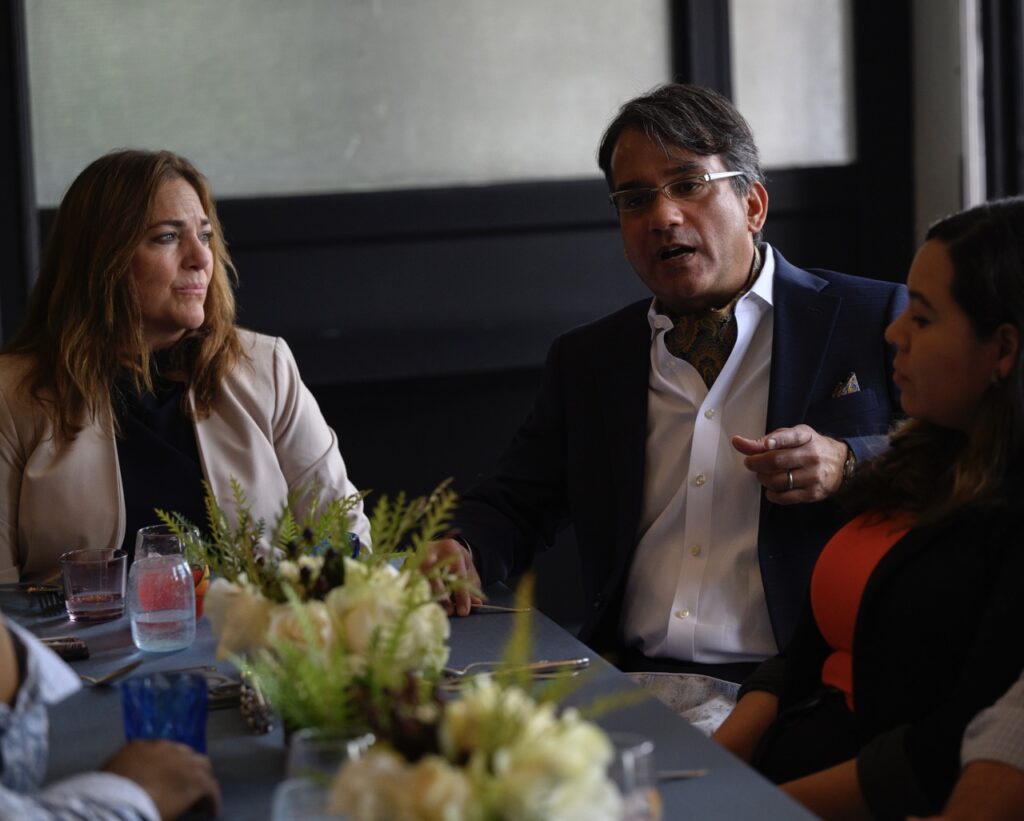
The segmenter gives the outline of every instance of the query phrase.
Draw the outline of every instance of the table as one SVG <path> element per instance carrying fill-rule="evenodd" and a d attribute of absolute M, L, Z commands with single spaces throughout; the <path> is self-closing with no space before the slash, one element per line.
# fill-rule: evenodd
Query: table
<path fill-rule="evenodd" d="M 711 741 L 653 698 L 603 715 L 598 721 L 606 730 L 644 734 L 655 740 L 658 769 L 708 769 L 706 777 L 660 784 L 665 821 L 681 818 L 777 821 L 814 817 L 742 762 Z M 208 751 L 224 795 L 223 819 L 269 819 L 272 790 L 283 777 L 285 762 L 284 742 L 280 727 L 263 736 L 249 735 L 237 709 L 211 711 L 208 723 Z M 97 766 L 121 746 L 124 737 L 117 688 L 86 688 L 51 710 L 51 746 L 49 779 Z M 71 664 L 78 672 L 99 675 L 134 656 L 145 660 L 135 672 L 150 672 L 213 663 L 214 639 L 205 618 L 199 622 L 196 642 L 189 649 L 169 654 L 142 653 L 133 647 L 127 617 L 99 625 L 71 625 L 64 616 L 47 619 L 7 613 L 41 636 L 77 634 L 89 643 L 91 658 Z M 569 703 L 586 704 L 597 697 L 635 688 L 630 680 L 541 613 L 532 614 L 533 658 L 591 657 L 588 678 Z M 452 621 L 451 664 L 456 665 L 498 658 L 514 619 L 508 614 L 480 614 Z M 491 601 L 510 603 L 507 591 L 499 591 Z M 218 663 L 220 671 L 234 672 L 230 664 Z"/>

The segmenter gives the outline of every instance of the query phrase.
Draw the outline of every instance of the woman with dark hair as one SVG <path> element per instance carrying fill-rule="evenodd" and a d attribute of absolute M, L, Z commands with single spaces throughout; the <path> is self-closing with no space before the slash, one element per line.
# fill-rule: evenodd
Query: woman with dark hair
<path fill-rule="evenodd" d="M 1021 371 L 1021 330 L 1024 326 L 1024 198 L 987 203 L 934 224 L 908 272 L 909 308 L 888 327 L 885 338 L 896 347 L 894 376 L 908 420 L 893 433 L 889 450 L 857 472 L 843 495 L 854 518 L 830 540 L 815 565 L 806 609 L 794 639 L 779 656 L 764 663 L 743 686 L 737 706 L 714 737 L 747 760 L 817 814 L 827 818 L 896 818 L 939 811 L 958 775 L 960 741 L 969 720 L 1009 688 L 1024 665 L 1024 554 L 1021 501 L 1024 458 L 1024 384 Z"/>
<path fill-rule="evenodd" d="M 0 358 L 0 582 L 53 576 L 60 552 L 83 547 L 124 547 L 131 555 L 136 529 L 155 523 L 154 507 L 174 510 L 197 522 L 206 521 L 202 481 L 206 479 L 219 500 L 231 499 L 231 479 L 237 479 L 259 516 L 271 521 L 290 493 L 297 510 L 304 509 L 314 485 L 327 497 L 354 494 L 335 436 L 300 377 L 285 341 L 242 330 L 235 325 L 234 272 L 206 180 L 189 161 L 171 152 L 128 151 L 112 152 L 89 165 L 71 185 L 57 212 L 24 323 Z M 360 507 L 353 513 L 352 530 L 366 541 L 369 527 Z"/>

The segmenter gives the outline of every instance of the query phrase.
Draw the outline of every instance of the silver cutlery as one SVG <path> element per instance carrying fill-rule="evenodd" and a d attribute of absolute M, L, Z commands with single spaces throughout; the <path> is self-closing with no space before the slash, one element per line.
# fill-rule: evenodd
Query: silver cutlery
<path fill-rule="evenodd" d="M 535 674 L 560 673 L 573 673 L 587 668 L 591 662 L 588 656 L 578 658 L 555 660 L 541 660 L 520 664 L 510 664 L 500 661 L 476 661 L 461 667 L 445 667 L 442 672 L 447 679 L 461 679 L 473 674 L 487 671 L 507 673 L 512 672 L 527 672 Z"/>
<path fill-rule="evenodd" d="M 139 658 L 132 661 L 101 676 L 96 677 L 80 673 L 78 674 L 81 679 L 92 686 L 101 686 L 107 684 L 133 670 L 143 663 L 143 659 Z"/>
<path fill-rule="evenodd" d="M 471 605 L 472 612 L 485 613 L 527 613 L 532 611 L 531 607 L 519 608 L 481 603 Z"/>
<path fill-rule="evenodd" d="M 656 780 L 661 781 L 685 780 L 703 777 L 708 774 L 708 769 L 681 769 L 679 770 L 661 770 L 656 772 Z"/>

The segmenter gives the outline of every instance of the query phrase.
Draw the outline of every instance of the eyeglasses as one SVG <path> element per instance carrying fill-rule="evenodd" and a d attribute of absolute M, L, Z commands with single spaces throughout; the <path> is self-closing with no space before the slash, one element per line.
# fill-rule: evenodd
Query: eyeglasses
<path fill-rule="evenodd" d="M 673 201 L 690 201 L 700 199 L 710 188 L 710 183 L 714 181 L 744 175 L 742 171 L 720 171 L 716 172 L 706 172 L 698 176 L 683 178 L 655 188 L 638 188 L 612 192 L 608 198 L 619 213 L 644 209 L 653 204 L 660 192 Z"/>

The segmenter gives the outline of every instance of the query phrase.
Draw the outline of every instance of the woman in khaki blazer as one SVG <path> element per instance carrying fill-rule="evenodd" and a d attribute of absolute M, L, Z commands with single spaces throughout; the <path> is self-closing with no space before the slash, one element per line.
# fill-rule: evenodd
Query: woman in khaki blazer
<path fill-rule="evenodd" d="M 54 575 L 61 552 L 82 547 L 131 547 L 136 528 L 155 523 L 154 506 L 179 511 L 203 523 L 202 482 L 204 478 L 230 513 L 231 478 L 239 480 L 257 516 L 272 522 L 287 494 L 297 492 L 296 508 L 304 508 L 310 487 L 318 485 L 326 498 L 354 493 L 335 436 L 303 382 L 285 341 L 239 329 L 235 324 L 234 271 L 205 178 L 187 160 L 169 152 L 119 151 L 97 159 L 72 183 L 57 212 L 25 323 L 0 356 L 0 581 L 39 579 Z M 351 529 L 367 542 L 368 524 L 360 506 L 353 514 Z"/>

